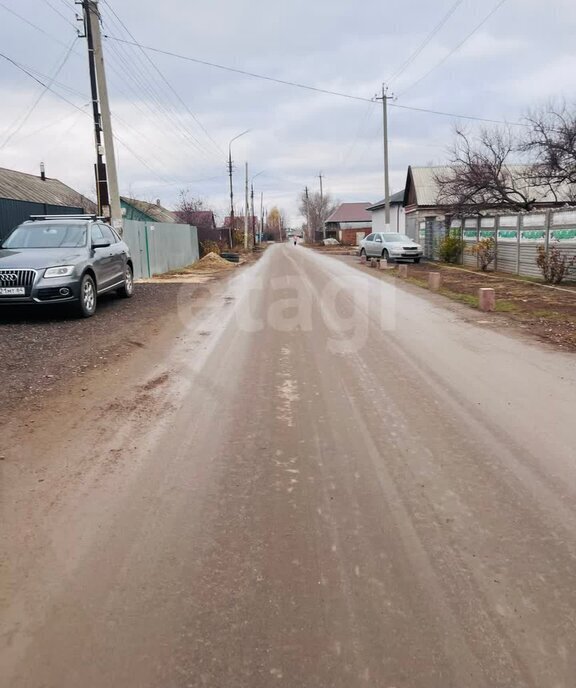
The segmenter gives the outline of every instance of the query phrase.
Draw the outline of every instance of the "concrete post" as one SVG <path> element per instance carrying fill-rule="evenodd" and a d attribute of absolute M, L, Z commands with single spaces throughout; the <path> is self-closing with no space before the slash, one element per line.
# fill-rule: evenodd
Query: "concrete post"
<path fill-rule="evenodd" d="M 428 285 L 431 290 L 436 291 L 440 290 L 441 284 L 441 272 L 430 272 L 428 276 Z"/>
<path fill-rule="evenodd" d="M 377 268 L 377 266 L 378 262 L 376 258 L 371 258 L 370 263 L 370 267 L 373 268 Z"/>
<path fill-rule="evenodd" d="M 360 256 L 360 261 L 362 264 L 366 264 L 367 260 L 367 258 L 365 254 L 364 254 Z"/>
<path fill-rule="evenodd" d="M 479 309 L 484 312 L 491 312 L 495 310 L 496 304 L 495 290 L 492 288 L 480 288 L 478 291 Z"/>
<path fill-rule="evenodd" d="M 389 267 L 388 262 L 385 258 L 381 258 L 378 265 L 379 269 L 383 269 L 384 270 L 388 268 Z"/>
<path fill-rule="evenodd" d="M 408 266 L 405 264 L 399 264 L 398 267 L 398 276 L 401 278 L 407 278 L 408 276 Z"/>

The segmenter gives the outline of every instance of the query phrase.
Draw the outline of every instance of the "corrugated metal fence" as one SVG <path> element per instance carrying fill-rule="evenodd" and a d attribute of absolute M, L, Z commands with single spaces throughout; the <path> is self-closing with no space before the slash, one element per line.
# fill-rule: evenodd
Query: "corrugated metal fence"
<path fill-rule="evenodd" d="M 196 227 L 182 224 L 170 224 L 124 220 L 123 225 L 123 238 L 129 246 L 133 257 L 135 278 L 144 278 L 163 273 L 189 265 L 198 260 L 199 256 L 198 236 Z"/>
<path fill-rule="evenodd" d="M 463 221 L 452 220 L 452 231 L 459 230 L 466 246 L 463 255 L 463 264 L 472 267 L 478 267 L 477 258 L 467 250 L 482 238 L 494 237 L 497 248 L 495 264 L 491 267 L 496 270 L 525 276 L 542 277 L 541 272 L 536 263 L 538 247 L 542 246 L 547 250 L 553 245 L 558 247 L 561 252 L 571 257 L 576 256 L 576 210 L 550 210 L 530 213 L 464 218 Z"/>

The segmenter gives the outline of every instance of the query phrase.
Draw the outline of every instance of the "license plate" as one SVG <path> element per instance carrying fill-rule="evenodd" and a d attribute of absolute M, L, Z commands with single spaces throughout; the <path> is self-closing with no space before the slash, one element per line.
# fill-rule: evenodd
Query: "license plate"
<path fill-rule="evenodd" d="M 0 287 L 0 296 L 16 296 L 25 295 L 25 287 Z"/>

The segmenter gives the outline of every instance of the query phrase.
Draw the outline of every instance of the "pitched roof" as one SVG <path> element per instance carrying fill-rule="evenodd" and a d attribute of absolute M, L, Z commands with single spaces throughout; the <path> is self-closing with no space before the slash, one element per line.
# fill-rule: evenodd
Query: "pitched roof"
<path fill-rule="evenodd" d="M 216 228 L 213 211 L 207 210 L 205 211 L 191 211 L 186 214 L 189 224 L 200 230 L 211 230 Z M 178 210 L 175 213 L 178 218 L 179 216 Z"/>
<path fill-rule="evenodd" d="M 371 223 L 372 219 L 371 213 L 367 210 L 372 204 L 365 202 L 363 203 L 343 203 L 326 219 L 326 223 L 330 223 L 363 222 Z"/>
<path fill-rule="evenodd" d="M 436 179 L 436 175 L 445 176 L 450 174 L 452 168 L 448 166 L 420 167 L 409 166 L 407 176 L 404 205 L 407 205 L 409 187 L 413 185 L 417 206 L 438 206 L 438 195 L 439 189 Z M 525 184 L 522 191 L 527 193 L 539 203 L 555 203 L 555 198 L 551 191 L 541 187 L 535 187 Z M 505 166 L 511 177 L 521 178 L 533 166 L 521 164 L 510 164 Z M 560 197 L 562 190 L 558 189 Z"/>
<path fill-rule="evenodd" d="M 0 197 L 7 199 L 40 203 L 58 206 L 80 208 L 90 213 L 97 211 L 94 203 L 67 185 L 56 179 L 48 178 L 43 179 L 39 176 L 0 167 Z"/>
<path fill-rule="evenodd" d="M 390 204 L 403 204 L 405 190 L 403 189 L 400 191 L 395 193 L 390 196 Z M 369 211 L 380 209 L 385 207 L 385 199 L 382 199 L 368 208 Z"/>
<path fill-rule="evenodd" d="M 149 202 L 122 196 L 121 200 L 127 204 L 132 206 L 142 213 L 149 216 L 155 221 L 159 223 L 177 223 L 177 218 L 175 213 L 163 207 L 157 203 Z"/>

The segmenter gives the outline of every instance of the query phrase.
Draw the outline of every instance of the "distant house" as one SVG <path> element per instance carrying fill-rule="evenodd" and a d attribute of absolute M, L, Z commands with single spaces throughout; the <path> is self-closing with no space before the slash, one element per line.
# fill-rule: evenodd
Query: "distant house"
<path fill-rule="evenodd" d="M 343 203 L 325 220 L 326 236 L 335 238 L 343 244 L 348 245 L 357 245 L 364 237 L 372 232 L 372 215 L 369 211 L 371 204 L 367 202 L 361 203 Z"/>
<path fill-rule="evenodd" d="M 187 223 L 197 228 L 198 232 L 199 242 L 212 241 L 219 243 L 228 241 L 227 230 L 225 233 L 222 228 L 217 228 L 214 213 L 209 210 L 201 210 L 197 211 L 186 211 L 185 216 L 180 216 L 180 221 L 186 220 Z"/>
<path fill-rule="evenodd" d="M 405 214 L 403 206 L 404 200 L 404 189 L 390 196 L 390 222 L 388 231 L 399 233 L 405 233 Z M 368 208 L 372 214 L 372 232 L 382 232 L 387 231 L 385 218 L 385 198 Z"/>
<path fill-rule="evenodd" d="M 92 201 L 57 179 L 47 178 L 42 168 L 39 176 L 3 168 L 0 168 L 0 240 L 4 239 L 14 227 L 26 220 L 32 215 L 53 214 L 92 214 L 97 212 L 96 206 Z"/>
<path fill-rule="evenodd" d="M 178 222 L 176 213 L 165 208 L 161 204 L 159 198 L 155 203 L 121 196 L 121 203 L 123 219 L 147 222 L 167 223 L 173 224 Z"/>

